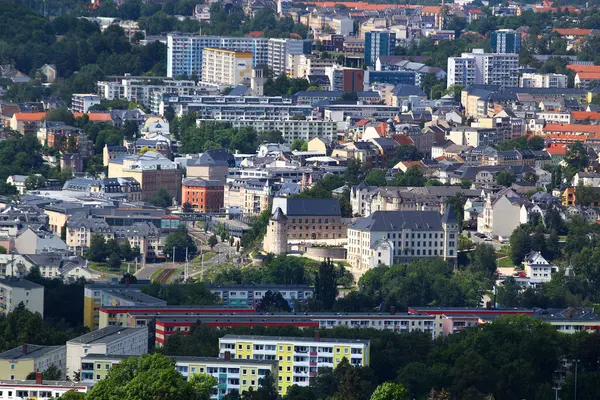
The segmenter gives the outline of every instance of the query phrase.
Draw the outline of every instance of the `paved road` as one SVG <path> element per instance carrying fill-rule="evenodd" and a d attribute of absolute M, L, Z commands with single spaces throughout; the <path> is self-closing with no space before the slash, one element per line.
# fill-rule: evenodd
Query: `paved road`
<path fill-rule="evenodd" d="M 485 243 L 493 246 L 495 250 L 499 250 L 506 244 L 501 244 L 499 241 L 495 240 L 490 241 L 486 241 L 482 238 L 480 238 L 474 235 L 475 232 L 471 231 L 471 235 L 470 239 L 477 244 Z M 467 234 L 466 230 L 462 233 L 467 236 Z"/>

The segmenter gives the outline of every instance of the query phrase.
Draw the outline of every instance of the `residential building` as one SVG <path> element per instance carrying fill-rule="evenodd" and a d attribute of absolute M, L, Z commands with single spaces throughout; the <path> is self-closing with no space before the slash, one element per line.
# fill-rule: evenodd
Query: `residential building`
<path fill-rule="evenodd" d="M 487 195 L 483 211 L 478 217 L 477 226 L 477 231 L 492 237 L 500 237 L 505 238 L 509 237 L 516 228 L 521 224 L 527 222 L 526 217 L 527 214 L 524 206 L 524 200 L 510 189 L 506 189 L 493 196 L 490 194 Z"/>
<path fill-rule="evenodd" d="M 46 118 L 46 112 L 15 112 L 12 116 L 10 120 L 10 129 L 18 132 L 23 135 L 35 135 L 41 126 L 43 122 Z"/>
<path fill-rule="evenodd" d="M 364 57 L 365 65 L 370 66 L 374 65 L 380 56 L 389 56 L 394 54 L 396 43 L 396 33 L 385 31 L 372 31 L 365 33 L 364 49 Z"/>
<path fill-rule="evenodd" d="M 22 303 L 25 308 L 33 313 L 39 313 L 43 318 L 44 312 L 44 287 L 36 283 L 23 279 L 11 278 L 0 280 L 0 313 L 6 314 L 13 311 Z"/>
<path fill-rule="evenodd" d="M 206 374 L 215 377 L 219 383 L 212 389 L 210 399 L 219 400 L 233 391 L 240 393 L 250 390 L 257 390 L 260 386 L 260 381 L 269 373 L 277 380 L 277 360 L 250 360 L 232 359 L 225 354 L 223 358 L 194 357 L 174 356 L 176 370 L 182 374 L 186 380 L 190 378 L 195 374 Z M 124 356 L 91 354 L 82 358 L 81 369 L 81 381 L 85 383 L 96 383 L 106 377 L 112 366 L 119 364 Z"/>
<path fill-rule="evenodd" d="M 83 255 L 89 248 L 91 244 L 91 240 L 94 235 L 100 235 L 106 240 L 114 238 L 113 231 L 104 218 L 82 217 L 77 218 L 71 218 L 67 221 L 66 234 L 66 242 L 69 249 L 77 254 Z"/>
<path fill-rule="evenodd" d="M 158 257 L 163 255 L 163 246 L 159 229 L 154 224 L 147 222 L 135 222 L 131 225 L 127 226 L 113 226 L 112 229 L 114 233 L 114 239 L 121 244 L 127 241 L 132 249 L 136 247 L 140 249 L 140 260 L 143 266 L 147 260 L 156 260 Z"/>
<path fill-rule="evenodd" d="M 286 67 L 289 54 L 290 55 L 303 54 L 307 53 L 310 54 L 312 47 L 312 43 L 303 40 L 285 39 L 274 38 L 268 39 L 267 50 L 267 64 L 275 76 L 278 76 L 286 73 Z"/>
<path fill-rule="evenodd" d="M 552 274 L 558 270 L 557 266 L 550 263 L 537 251 L 533 251 L 525 256 L 523 263 L 525 267 L 525 272 L 531 283 L 542 283 L 551 281 Z"/>
<path fill-rule="evenodd" d="M 204 213 L 216 213 L 222 210 L 224 203 L 224 185 L 222 181 L 218 180 L 207 180 L 195 178 L 188 178 L 183 180 L 182 187 L 182 204 L 190 204 L 194 210 Z"/>
<path fill-rule="evenodd" d="M 65 394 L 72 391 L 84 394 L 91 390 L 91 385 L 79 382 L 65 381 L 43 381 L 43 377 L 41 373 L 36 373 L 36 380 L 28 380 L 0 381 L 0 399 L 12 399 L 19 400 L 34 399 L 45 400 L 55 399 L 61 397 Z"/>
<path fill-rule="evenodd" d="M 166 301 L 141 293 L 141 285 L 127 285 L 87 284 L 84 289 L 84 314 L 83 323 L 89 330 L 94 330 L 99 328 L 99 313 L 100 307 L 109 306 L 126 306 L 128 307 L 141 305 L 144 306 L 166 306 Z"/>
<path fill-rule="evenodd" d="M 357 281 L 366 271 L 379 265 L 385 265 L 389 266 L 401 263 L 409 263 L 418 259 L 434 257 L 439 257 L 454 263 L 457 256 L 458 232 L 458 222 L 451 207 L 447 207 L 444 216 L 436 211 L 376 211 L 368 217 L 355 220 L 348 228 L 348 254 L 347 259 Z"/>
<path fill-rule="evenodd" d="M 448 62 L 447 87 L 458 84 L 465 85 L 478 84 L 497 85 L 505 87 L 515 87 L 519 85 L 518 66 L 518 54 L 510 53 L 484 53 L 483 49 L 473 49 L 471 53 L 464 53 L 459 57 L 449 57 Z M 468 61 L 469 58 L 474 61 Z"/>
<path fill-rule="evenodd" d="M 219 351 L 222 358 L 229 352 L 232 359 L 261 360 L 273 360 L 278 361 L 280 370 L 278 374 L 276 383 L 278 392 L 284 396 L 291 385 L 308 386 L 310 378 L 317 375 L 319 368 L 335 368 L 345 357 L 352 366 L 370 366 L 370 341 L 358 339 L 339 339 L 321 338 L 317 335 L 313 338 L 227 335 L 219 339 Z"/>
<path fill-rule="evenodd" d="M 268 60 L 268 47 L 269 39 L 265 38 L 245 37 L 194 36 L 190 35 L 174 34 L 167 34 L 167 77 L 188 76 L 196 75 L 201 77 L 202 73 L 202 60 L 204 48 L 209 48 L 226 49 L 244 52 L 251 52 L 254 66 L 267 64 Z"/>
<path fill-rule="evenodd" d="M 81 362 L 84 357 L 89 354 L 112 355 L 140 355 L 148 353 L 148 327 L 132 328 L 127 328 L 112 326 L 108 327 L 91 332 L 70 340 L 66 344 L 66 358 L 67 376 L 72 380 L 81 370 Z"/>
<path fill-rule="evenodd" d="M 71 111 L 74 113 L 87 113 L 90 107 L 95 105 L 100 104 L 101 100 L 100 96 L 95 94 L 82 94 L 76 93 L 72 94 L 71 103 Z"/>
<path fill-rule="evenodd" d="M 499 29 L 491 32 L 490 37 L 490 45 L 492 53 L 510 53 L 519 54 L 521 46 L 521 33 L 511 29 Z"/>
<path fill-rule="evenodd" d="M 314 138 L 321 138 L 328 141 L 332 141 L 337 136 L 337 123 L 334 121 L 310 120 L 286 119 L 270 119 L 248 120 L 241 120 L 233 119 L 225 121 L 235 128 L 243 128 L 245 127 L 253 129 L 258 132 L 267 131 L 277 131 L 281 132 L 284 143 L 289 145 L 296 139 L 308 141 Z M 197 119 L 197 124 L 213 123 L 215 120 L 205 119 Z"/>
<path fill-rule="evenodd" d="M 182 171 L 178 169 L 176 164 L 157 152 L 147 152 L 141 155 L 122 156 L 109 161 L 108 172 L 108 178 L 132 178 L 139 182 L 142 192 L 141 197 L 143 201 L 149 201 L 159 190 L 166 189 L 174 200 L 179 200 L 181 195 L 181 181 Z"/>
<path fill-rule="evenodd" d="M 252 68 L 252 52 L 243 52 L 211 48 L 204 48 L 203 52 L 202 75 L 202 82 L 235 86 L 251 78 Z"/>
<path fill-rule="evenodd" d="M 22 195 L 25 194 L 26 189 L 25 184 L 26 179 L 27 180 L 28 176 L 22 175 L 10 175 L 6 180 L 6 184 L 12 185 L 16 188 L 18 193 Z"/>
<path fill-rule="evenodd" d="M 325 68 L 325 74 L 328 78 L 330 83 L 329 90 L 331 91 L 354 92 L 361 92 L 364 88 L 364 76 L 365 72 L 363 69 L 340 67 L 336 65 Z"/>
<path fill-rule="evenodd" d="M 354 23 L 353 19 L 342 15 L 330 15 L 318 12 L 312 12 L 302 15 L 300 18 L 300 23 L 302 23 L 314 32 L 322 32 L 325 30 L 332 29 L 337 35 L 348 36 L 354 32 Z"/>
<path fill-rule="evenodd" d="M 232 153 L 225 149 L 212 149 L 206 151 L 187 165 L 186 170 L 186 176 L 210 181 L 217 180 L 224 184 L 226 183 L 228 172 L 230 167 L 235 167 L 235 159 Z"/>
<path fill-rule="evenodd" d="M 64 241 L 57 235 L 44 229 L 39 229 L 35 230 L 31 227 L 27 227 L 20 232 L 14 240 L 15 248 L 19 254 L 32 254 L 49 253 L 68 250 L 68 247 Z"/>
<path fill-rule="evenodd" d="M 99 95 L 103 98 L 109 100 L 120 99 L 124 99 L 141 104 L 151 109 L 153 113 L 158 113 L 154 100 L 156 95 L 161 94 L 170 94 L 178 96 L 194 95 L 198 89 L 194 80 L 171 79 L 173 78 L 144 76 L 142 77 L 117 77 L 112 80 L 102 81 L 97 82 L 97 90 Z M 198 74 L 201 78 L 201 69 Z"/>
<path fill-rule="evenodd" d="M 266 293 L 270 291 L 275 294 L 279 292 L 293 309 L 295 302 L 303 303 L 314 296 L 314 291 L 309 285 L 219 285 L 217 286 L 206 286 L 211 292 L 218 295 L 224 305 L 233 306 L 247 306 L 256 308 Z"/>
<path fill-rule="evenodd" d="M 66 372 L 66 346 L 46 346 L 31 344 L 24 344 L 15 348 L 6 351 L 0 354 L 0 379 L 5 380 L 25 380 L 30 373 L 35 372 L 43 372 L 52 365 L 61 371 L 63 379 Z"/>
<path fill-rule="evenodd" d="M 549 74 L 533 73 L 523 73 L 519 79 L 519 87 L 526 88 L 567 88 L 568 79 L 567 75 L 561 74 L 555 74 L 547 73 Z"/>

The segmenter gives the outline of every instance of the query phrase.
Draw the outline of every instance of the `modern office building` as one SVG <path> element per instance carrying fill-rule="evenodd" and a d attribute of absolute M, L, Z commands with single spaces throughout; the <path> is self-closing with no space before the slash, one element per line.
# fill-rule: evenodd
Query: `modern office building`
<path fill-rule="evenodd" d="M 377 59 L 381 56 L 385 56 L 394 55 L 396 43 L 396 33 L 385 31 L 372 31 L 365 33 L 364 61 L 366 66 L 372 66 L 376 64 Z"/>
<path fill-rule="evenodd" d="M 44 346 L 32 344 L 24 344 L 15 348 L 6 351 L 0 354 L 0 380 L 25 380 L 30 373 L 35 372 L 43 372 L 53 365 L 61 371 L 64 379 L 66 368 L 66 346 Z"/>
<path fill-rule="evenodd" d="M 94 105 L 100 104 L 101 100 L 100 96 L 93 94 L 72 94 L 71 103 L 71 111 L 74 113 L 87 113 L 90 107 Z"/>
<path fill-rule="evenodd" d="M 222 85 L 228 85 L 235 86 L 241 83 L 245 80 L 249 82 L 251 76 L 253 64 L 251 52 L 245 52 L 221 49 L 209 48 L 203 49 L 202 82 L 209 83 L 214 83 Z"/>
<path fill-rule="evenodd" d="M 330 83 L 329 90 L 331 91 L 354 92 L 362 92 L 364 89 L 364 78 L 365 72 L 363 69 L 340 67 L 335 65 L 330 67 L 325 67 L 325 74 L 328 78 Z"/>
<path fill-rule="evenodd" d="M 251 128 L 258 132 L 267 131 L 277 131 L 281 132 L 284 143 L 290 145 L 294 140 L 298 139 L 308 141 L 314 138 L 320 138 L 329 142 L 333 141 L 336 137 L 337 131 L 337 123 L 334 121 L 310 120 L 286 119 L 272 119 L 240 120 L 232 119 L 222 121 L 228 123 L 235 128 Z M 196 123 L 200 124 L 213 123 L 215 120 L 205 119 L 198 119 Z"/>
<path fill-rule="evenodd" d="M 220 357 L 224 357 L 229 353 L 232 359 L 251 360 L 266 360 L 277 361 L 279 369 L 276 382 L 279 393 L 284 396 L 291 385 L 308 386 L 310 378 L 316 376 L 319 368 L 335 368 L 345 357 L 351 365 L 365 367 L 370 365 L 370 341 L 358 339 L 340 339 L 320 338 L 318 334 L 314 338 L 298 337 L 280 337 L 241 335 L 226 335 L 219 339 L 219 349 Z"/>
<path fill-rule="evenodd" d="M 277 381 L 277 361 L 265 360 L 249 360 L 233 359 L 224 354 L 224 358 L 192 357 L 177 356 L 172 357 L 175 361 L 175 367 L 187 380 L 195 374 L 206 374 L 215 377 L 219 383 L 212 389 L 211 399 L 219 400 L 234 390 L 240 394 L 251 389 L 256 390 L 260 387 L 260 381 L 268 374 L 272 374 Z M 81 360 L 81 382 L 92 384 L 104 379 L 110 370 L 115 364 L 119 364 L 124 356 L 89 354 Z"/>
<path fill-rule="evenodd" d="M 36 283 L 24 279 L 8 278 L 0 281 L 0 313 L 6 314 L 13 311 L 21 304 L 28 310 L 34 313 L 39 313 L 43 318 L 44 312 L 44 287 Z"/>
<path fill-rule="evenodd" d="M 81 360 L 89 354 L 114 355 L 140 355 L 148 353 L 148 327 L 129 328 L 110 326 L 86 334 L 66 342 L 66 358 L 67 376 L 72 380 L 81 370 Z"/>
<path fill-rule="evenodd" d="M 482 84 L 493 85 L 497 85 L 505 87 L 515 87 L 519 85 L 518 62 L 518 54 L 510 53 L 484 53 L 483 49 L 473 49 L 472 53 L 464 53 L 459 57 L 450 57 L 448 60 L 448 65 L 447 86 L 458 85 Z"/>
<path fill-rule="evenodd" d="M 519 54 L 521 46 L 521 33 L 511 29 L 501 29 L 491 32 L 490 39 L 490 45 L 492 53 L 510 53 Z"/>
<path fill-rule="evenodd" d="M 457 256 L 458 223 L 451 207 L 447 207 L 444 216 L 436 211 L 375 211 L 369 217 L 356 219 L 348 228 L 348 260 L 356 279 L 369 269 L 382 265 L 390 266 L 396 264 L 407 263 L 424 258 L 438 257 L 454 262 Z"/>
<path fill-rule="evenodd" d="M 417 84 L 417 73 L 413 71 L 385 71 L 365 70 L 364 73 L 364 82 L 365 86 L 372 85 L 372 84 L 413 85 L 413 86 Z"/>

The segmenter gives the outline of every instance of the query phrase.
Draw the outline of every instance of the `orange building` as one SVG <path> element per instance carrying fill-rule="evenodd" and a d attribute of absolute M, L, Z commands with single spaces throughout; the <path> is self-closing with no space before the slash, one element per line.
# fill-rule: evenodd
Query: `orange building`
<path fill-rule="evenodd" d="M 224 204 L 224 186 L 222 182 L 217 180 L 207 180 L 195 178 L 188 178 L 183 181 L 182 186 L 182 204 L 190 203 L 194 209 L 194 210 L 202 212 L 216 212 L 220 211 Z"/>

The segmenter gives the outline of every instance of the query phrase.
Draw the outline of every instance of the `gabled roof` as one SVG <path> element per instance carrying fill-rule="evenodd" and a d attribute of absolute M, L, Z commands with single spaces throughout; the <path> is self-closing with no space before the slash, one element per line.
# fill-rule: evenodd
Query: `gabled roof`
<path fill-rule="evenodd" d="M 46 113 L 44 112 L 36 112 L 26 113 L 18 112 L 13 115 L 13 117 L 18 121 L 40 121 L 46 118 Z"/>

